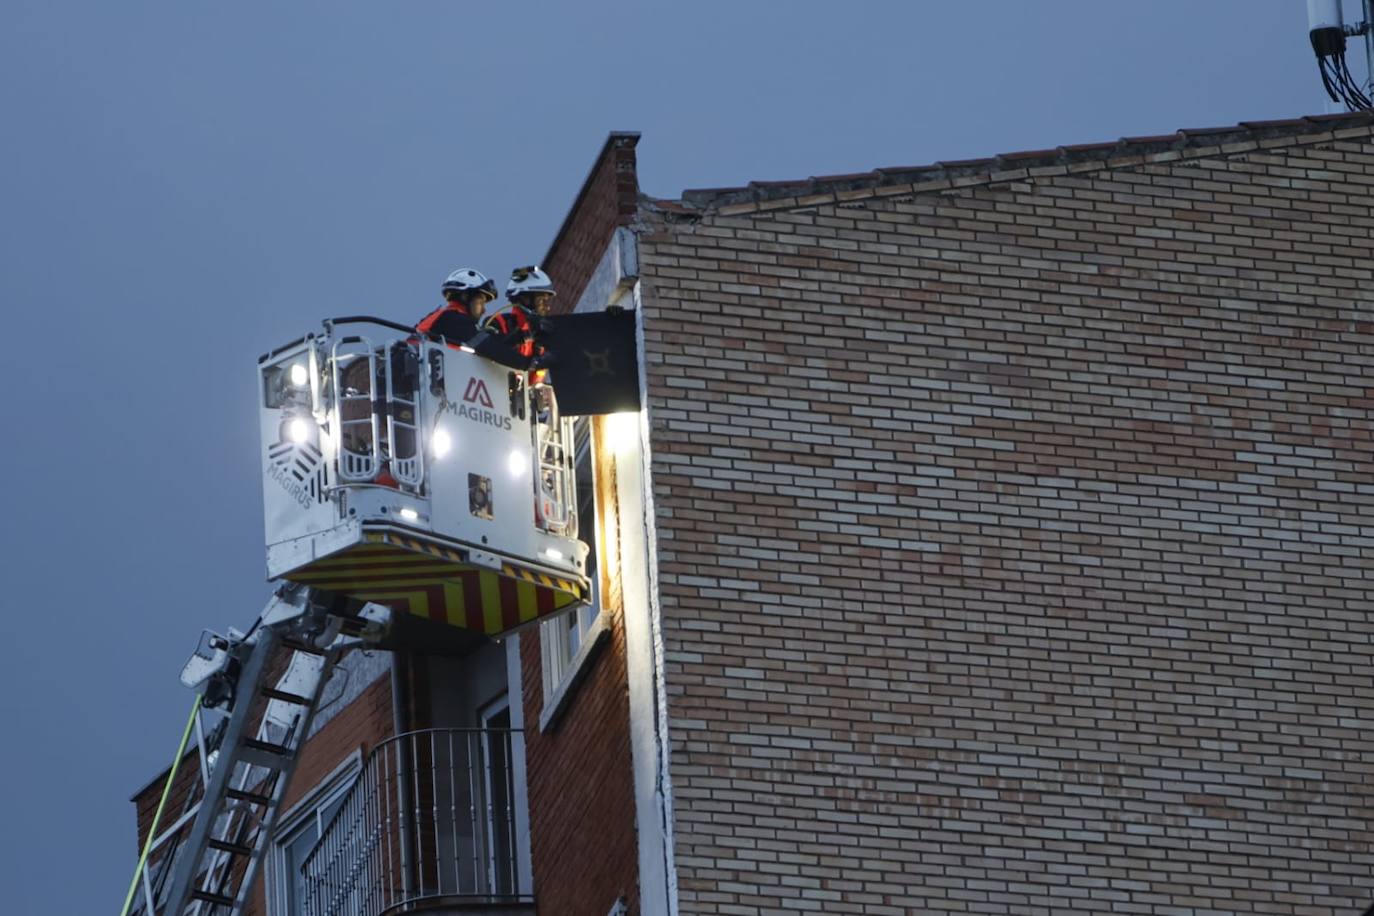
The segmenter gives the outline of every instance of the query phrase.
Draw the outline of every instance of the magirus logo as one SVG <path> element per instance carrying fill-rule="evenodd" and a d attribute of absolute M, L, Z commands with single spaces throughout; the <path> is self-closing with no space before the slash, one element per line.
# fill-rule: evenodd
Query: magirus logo
<path fill-rule="evenodd" d="M 267 449 L 266 475 L 275 481 L 304 509 L 309 509 L 312 503 L 321 499 L 324 486 L 324 475 L 321 466 L 322 454 L 318 446 L 312 441 L 297 442 L 284 430 L 280 440 Z"/>
<path fill-rule="evenodd" d="M 494 405 L 485 382 L 475 377 L 470 377 L 463 396 L 464 405 L 448 405 L 458 417 L 473 420 L 500 429 L 508 431 L 512 429 L 512 419 L 508 416 L 500 416 L 492 409 Z"/>
<path fill-rule="evenodd" d="M 494 406 L 484 381 L 471 376 L 462 399 L 470 403 L 477 403 L 489 409 Z"/>

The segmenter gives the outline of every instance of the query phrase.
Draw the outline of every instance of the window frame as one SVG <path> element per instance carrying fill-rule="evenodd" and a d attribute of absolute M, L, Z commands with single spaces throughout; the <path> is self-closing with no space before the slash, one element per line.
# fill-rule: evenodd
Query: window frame
<path fill-rule="evenodd" d="M 320 815 L 326 807 L 346 796 L 356 783 L 362 769 L 362 753 L 360 748 L 355 750 L 305 794 L 301 799 L 282 815 L 273 833 L 270 849 L 269 881 L 266 896 L 268 916 L 298 916 L 290 908 L 291 902 L 288 898 L 285 849 L 312 817 L 316 820 L 316 827 L 320 832 L 316 839 L 317 845 L 327 824 L 320 822 Z"/>
<path fill-rule="evenodd" d="M 485 842 L 490 846 L 485 851 L 489 892 L 495 894 L 501 878 L 497 871 L 499 853 L 494 844 L 497 833 L 497 816 L 494 806 L 496 791 L 495 778 L 496 770 L 492 763 L 494 755 L 491 734 L 493 730 L 506 731 L 511 738 L 506 746 L 509 802 L 514 815 L 519 791 L 515 784 L 515 770 L 514 757 L 517 749 L 515 743 L 513 710 L 510 694 L 507 690 L 477 709 L 477 720 L 482 731 L 481 750 L 483 757 L 483 792 L 485 799 Z M 519 888 L 518 850 L 515 844 L 519 833 L 516 819 L 513 815 L 509 824 L 512 844 L 510 866 L 513 891 Z M 493 726 L 491 722 L 504 712 L 507 722 L 506 726 Z"/>

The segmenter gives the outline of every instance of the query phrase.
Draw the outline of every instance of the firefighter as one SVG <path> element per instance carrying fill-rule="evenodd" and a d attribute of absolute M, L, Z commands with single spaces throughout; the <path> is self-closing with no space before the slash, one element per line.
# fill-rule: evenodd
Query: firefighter
<path fill-rule="evenodd" d="M 415 327 L 418 333 L 440 335 L 456 343 L 466 343 L 480 333 L 476 322 L 483 314 L 486 304 L 496 298 L 495 286 L 487 277 L 472 268 L 460 268 L 449 275 L 441 289 L 446 302 L 421 320 Z M 376 400 L 376 379 L 369 377 L 369 359 L 356 358 L 343 369 L 342 381 L 345 391 L 355 395 L 371 395 L 368 400 L 353 400 L 346 402 L 342 410 L 343 420 L 364 419 L 373 408 L 372 401 Z M 344 444 L 345 449 L 360 456 L 374 453 L 372 430 L 364 425 L 350 425 Z M 388 443 L 384 431 L 381 446 L 383 457 L 373 482 L 386 486 L 400 486 L 391 472 L 389 459 L 392 448 L 400 448 L 405 458 L 403 443 Z"/>
<path fill-rule="evenodd" d="M 544 322 L 556 292 L 549 276 L 536 265 L 517 268 L 513 271 L 506 288 L 506 295 L 509 302 L 508 308 L 492 316 L 484 325 L 487 329 L 500 336 L 523 357 L 534 360 L 544 355 L 545 351 L 538 339 L 542 334 Z"/>
<path fill-rule="evenodd" d="M 460 268 L 449 275 L 441 289 L 446 301 L 445 305 L 431 312 L 416 325 L 416 330 L 423 334 L 436 334 L 459 343 L 468 341 L 478 333 L 478 321 L 484 313 L 487 304 L 496 299 L 496 290 L 493 282 L 480 272 L 470 268 Z"/>
<path fill-rule="evenodd" d="M 546 331 L 546 322 L 551 304 L 556 292 L 549 276 L 536 265 L 515 268 L 506 287 L 508 307 L 490 318 L 484 326 L 530 362 L 532 370 L 527 376 L 537 424 L 546 429 L 559 430 L 556 405 L 546 367 L 551 359 L 541 339 Z M 536 519 L 542 524 L 557 512 L 557 478 L 549 467 L 554 461 L 558 439 L 554 436 L 545 441 L 539 456 L 540 467 L 535 502 Z"/>

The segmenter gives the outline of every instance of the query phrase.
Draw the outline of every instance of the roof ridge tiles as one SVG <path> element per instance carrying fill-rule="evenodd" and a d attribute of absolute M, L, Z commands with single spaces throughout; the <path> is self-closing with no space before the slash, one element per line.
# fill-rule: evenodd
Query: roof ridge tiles
<path fill-rule="evenodd" d="M 1180 129 L 1175 132 L 1176 136 L 1185 140 L 1195 136 L 1200 137 L 1220 134 L 1241 133 L 1245 132 L 1245 128 L 1240 128 L 1239 125 L 1229 125 L 1231 126 L 1203 128 L 1192 128 Z"/>
<path fill-rule="evenodd" d="M 1239 122 L 1239 126 L 1248 130 L 1266 130 L 1275 128 L 1290 127 L 1296 126 L 1308 123 L 1306 119 L 1269 119 L 1267 120 L 1245 121 Z"/>
<path fill-rule="evenodd" d="M 1073 155 L 1119 149 L 1124 146 L 1125 141 L 1121 139 L 1115 140 L 1080 144 L 1064 145 L 1057 148 L 1061 155 Z"/>
<path fill-rule="evenodd" d="M 1369 121 L 1373 116 L 1368 112 L 1348 112 L 1344 113 L 1326 113 L 1304 116 L 1300 120 L 1304 122 L 1322 124 L 1337 121 Z"/>
<path fill-rule="evenodd" d="M 1342 124 L 1352 128 L 1374 126 L 1374 113 L 1358 112 L 1312 115 L 1296 118 L 1240 122 L 1236 125 L 1181 129 L 1172 133 L 1126 137 L 1111 141 L 1066 145 L 1043 149 L 1006 152 L 994 156 L 955 160 L 941 160 L 925 165 L 877 168 L 869 171 L 777 181 L 759 180 L 737 187 L 685 189 L 679 202 L 700 211 L 729 207 L 745 210 L 752 204 L 807 198 L 833 191 L 848 191 L 960 179 L 962 185 L 973 183 L 970 179 L 984 172 L 989 177 L 1001 172 L 1046 166 L 1073 165 L 1078 168 L 1097 159 L 1107 166 L 1114 160 L 1181 152 L 1189 148 L 1214 150 L 1223 146 L 1234 152 L 1238 144 L 1306 134 L 1328 135 Z"/>
<path fill-rule="evenodd" d="M 809 178 L 805 179 L 777 180 L 760 180 L 750 181 L 748 187 L 751 188 L 759 188 L 763 189 L 785 187 L 804 187 L 814 182 L 816 179 Z"/>
<path fill-rule="evenodd" d="M 990 157 L 981 157 L 961 160 L 940 160 L 936 162 L 937 167 L 947 170 L 986 166 L 995 163 L 995 159 Z"/>
<path fill-rule="evenodd" d="M 1121 138 L 1119 142 L 1120 146 L 1155 145 L 1170 145 L 1178 143 L 1185 139 L 1178 131 L 1170 134 L 1130 136 Z"/>
<path fill-rule="evenodd" d="M 870 171 L 817 176 L 813 176 L 809 179 L 812 183 L 827 182 L 842 182 L 860 180 L 871 180 L 882 176 L 875 170 L 868 170 Z"/>
<path fill-rule="evenodd" d="M 1017 162 L 1028 159 L 1051 158 L 1059 154 L 1058 148 L 1046 149 L 1022 151 L 1018 151 L 999 154 L 994 158 L 999 161 L 1013 161 Z"/>

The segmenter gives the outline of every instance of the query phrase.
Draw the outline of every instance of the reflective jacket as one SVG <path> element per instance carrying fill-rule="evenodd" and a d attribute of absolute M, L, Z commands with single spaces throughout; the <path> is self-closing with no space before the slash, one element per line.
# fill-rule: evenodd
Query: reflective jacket
<path fill-rule="evenodd" d="M 423 334 L 439 334 L 451 342 L 461 343 L 467 342 L 479 332 L 477 322 L 468 314 L 465 306 L 457 302 L 448 302 L 425 317 L 416 326 L 416 330 Z"/>
<path fill-rule="evenodd" d="M 486 327 L 504 338 L 508 345 L 515 349 L 524 358 L 532 358 L 538 353 L 542 353 L 543 349 L 535 344 L 535 324 L 537 319 L 533 318 L 528 310 L 519 305 L 512 305 L 509 310 L 494 314 L 486 323 Z"/>
<path fill-rule="evenodd" d="M 488 332 L 479 326 L 460 303 L 449 303 L 432 312 L 416 325 L 416 331 L 421 334 L 442 336 L 452 348 L 466 346 L 483 356 L 510 368 L 523 369 L 528 367 L 530 357 L 503 341 L 504 335 L 493 328 Z"/>

